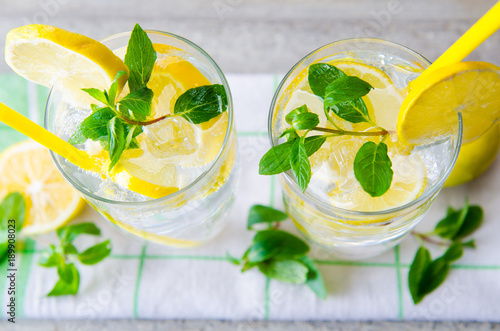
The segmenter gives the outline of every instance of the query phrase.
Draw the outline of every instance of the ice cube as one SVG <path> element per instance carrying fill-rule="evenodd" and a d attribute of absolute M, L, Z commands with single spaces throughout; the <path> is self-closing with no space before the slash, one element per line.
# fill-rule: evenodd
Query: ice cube
<path fill-rule="evenodd" d="M 167 118 L 154 124 L 150 125 L 144 127 L 144 132 L 146 136 L 146 145 L 149 152 L 157 158 L 165 158 L 180 155 L 188 155 L 194 153 L 198 147 L 199 142 L 198 141 L 199 129 L 194 125 L 183 118 L 179 116 Z"/>

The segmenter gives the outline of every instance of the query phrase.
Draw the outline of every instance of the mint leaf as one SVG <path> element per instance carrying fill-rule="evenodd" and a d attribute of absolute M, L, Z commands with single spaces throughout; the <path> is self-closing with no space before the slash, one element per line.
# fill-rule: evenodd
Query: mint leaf
<path fill-rule="evenodd" d="M 250 209 L 247 220 L 247 227 L 249 230 L 253 228 L 253 225 L 261 223 L 266 223 L 270 225 L 276 222 L 280 222 L 288 219 L 288 215 L 280 211 L 270 207 L 259 205 L 253 205 Z"/>
<path fill-rule="evenodd" d="M 356 99 L 331 105 L 330 107 L 327 107 L 326 103 L 324 103 L 326 112 L 330 110 L 334 112 L 337 116 L 349 122 L 354 123 L 365 122 L 369 123 L 370 119 L 368 111 L 366 106 L 363 100 L 359 98 L 360 99 Z"/>
<path fill-rule="evenodd" d="M 109 153 L 111 162 L 109 166 L 109 172 L 117 164 L 126 146 L 126 126 L 124 122 L 115 116 L 114 118 L 109 121 L 107 126 L 108 134 L 108 139 Z"/>
<path fill-rule="evenodd" d="M 423 297 L 433 291 L 443 283 L 448 273 L 449 269 L 449 265 L 448 261 L 443 258 L 438 258 L 429 264 L 425 270 L 420 281 L 419 288 L 419 295 Z"/>
<path fill-rule="evenodd" d="M 47 267 L 54 267 L 61 263 L 60 260 L 63 257 L 59 254 L 55 253 L 51 255 L 41 255 L 41 256 L 38 263 L 40 266 Z"/>
<path fill-rule="evenodd" d="M 325 108 L 330 108 L 334 105 L 344 102 L 350 101 L 354 99 L 358 99 L 367 94 L 373 88 L 370 84 L 359 78 L 355 76 L 349 76 L 345 75 L 337 79 L 327 86 L 326 91 L 325 89 L 324 104 Z"/>
<path fill-rule="evenodd" d="M 300 138 L 295 129 L 293 128 L 291 128 L 286 130 L 278 137 L 281 138 L 286 136 L 287 140 L 287 142 L 293 141 L 296 139 Z"/>
<path fill-rule="evenodd" d="M 327 292 L 325 286 L 322 276 L 319 270 L 315 264 L 308 256 L 303 256 L 297 259 L 303 263 L 308 267 L 308 272 L 307 276 L 306 285 L 315 293 L 317 297 L 324 300 L 327 296 Z"/>
<path fill-rule="evenodd" d="M 8 242 L 3 242 L 5 243 L 0 243 L 0 264 L 4 262 L 4 260 L 6 260 L 8 256 Z"/>
<path fill-rule="evenodd" d="M 291 167 L 295 176 L 297 183 L 302 191 L 303 192 L 305 191 L 308 185 L 311 178 L 311 168 L 307 153 L 304 144 L 304 138 L 295 140 L 290 153 L 290 161 Z"/>
<path fill-rule="evenodd" d="M 64 260 L 65 259 L 61 259 L 59 264 L 57 265 L 57 269 L 60 279 L 66 283 L 72 283 L 74 274 L 72 267 L 75 265 L 71 264 L 66 264 Z"/>
<path fill-rule="evenodd" d="M 81 90 L 89 94 L 90 96 L 99 101 L 105 105 L 108 105 L 108 97 L 106 92 L 95 88 L 84 88 Z"/>
<path fill-rule="evenodd" d="M 62 255 L 56 252 L 55 247 L 54 245 L 51 245 L 41 253 L 38 262 L 39 265 L 45 267 L 55 267 L 59 265 L 64 262 L 64 259 Z"/>
<path fill-rule="evenodd" d="M 110 239 L 103 242 L 93 246 L 78 254 L 78 258 L 82 264 L 91 265 L 98 263 L 106 257 L 111 253 L 111 248 Z"/>
<path fill-rule="evenodd" d="M 378 144 L 371 142 L 366 142 L 359 150 L 356 155 L 353 166 L 355 177 L 365 191 L 373 197 L 377 197 L 382 195 L 390 188 L 393 176 L 392 163 L 387 153 L 387 145 L 382 142 Z"/>
<path fill-rule="evenodd" d="M 449 263 L 453 262 L 459 259 L 463 254 L 463 248 L 461 243 L 459 242 L 454 242 L 447 250 L 443 256 L 442 257 L 443 259 Z"/>
<path fill-rule="evenodd" d="M 66 282 L 61 277 L 47 296 L 51 296 L 72 295 L 77 294 L 79 286 L 79 274 L 76 268 L 72 262 L 71 264 L 67 265 L 67 269 L 71 274 L 71 282 Z"/>
<path fill-rule="evenodd" d="M 15 220 L 16 232 L 20 230 L 24 222 L 25 216 L 26 204 L 24 198 L 20 193 L 16 192 L 12 192 L 7 195 L 2 201 L 0 205 L 0 229 L 7 230 L 9 220 Z M 1 238 L 6 240 L 6 238 Z"/>
<path fill-rule="evenodd" d="M 63 245 L 62 246 L 64 254 L 78 254 L 78 252 L 75 246 L 71 243 L 67 243 Z"/>
<path fill-rule="evenodd" d="M 289 124 L 291 125 L 296 116 L 301 114 L 308 113 L 308 109 L 306 104 L 303 105 L 294 109 L 288 113 L 285 117 L 285 121 Z"/>
<path fill-rule="evenodd" d="M 462 243 L 462 247 L 472 248 L 475 249 L 476 247 L 475 240 L 473 239 Z"/>
<path fill-rule="evenodd" d="M 290 141 L 273 147 L 262 157 L 259 163 L 259 175 L 272 175 L 281 173 L 286 171 L 291 168 L 290 159 L 290 155 L 292 147 L 293 147 L 294 141 Z"/>
<path fill-rule="evenodd" d="M 101 234 L 100 229 L 94 224 L 89 222 L 87 223 L 82 223 L 71 225 L 66 226 L 58 229 L 57 234 L 61 241 L 65 243 L 69 243 L 73 241 L 76 237 L 82 234 L 94 235 L 97 236 Z"/>
<path fill-rule="evenodd" d="M 463 222 L 460 228 L 456 234 L 451 238 L 454 240 L 458 240 L 463 238 L 471 234 L 481 225 L 483 218 L 484 214 L 482 209 L 479 205 L 474 205 L 469 207 L 467 213 Z"/>
<path fill-rule="evenodd" d="M 295 141 L 291 141 L 275 146 L 268 151 L 261 159 L 259 163 L 259 175 L 272 175 L 281 173 L 290 170 L 291 168 L 290 156 L 291 150 Z M 305 138 L 304 145 L 308 156 L 310 156 L 316 152 L 323 144 L 326 140 L 326 137 L 320 135 L 316 136 L 312 136 Z"/>
<path fill-rule="evenodd" d="M 107 127 L 110 120 L 115 117 L 115 113 L 109 106 L 104 108 L 100 108 L 83 120 L 68 141 L 71 144 L 80 144 L 84 143 L 87 139 L 96 140 L 94 141 L 100 140 L 107 139 L 108 135 Z"/>
<path fill-rule="evenodd" d="M 454 237 L 460 230 L 464 222 L 469 210 L 468 202 L 466 200 L 465 205 L 462 209 L 450 214 L 440 221 L 436 226 L 434 230 L 434 233 L 445 239 L 450 239 Z"/>
<path fill-rule="evenodd" d="M 411 266 L 409 271 L 408 278 L 409 289 L 413 300 L 415 304 L 419 303 L 423 298 L 424 296 L 420 294 L 420 283 L 424 273 L 427 268 L 431 262 L 431 257 L 429 251 L 422 245 L 417 252 Z"/>
<path fill-rule="evenodd" d="M 323 144 L 326 140 L 325 136 L 320 135 L 318 136 L 312 136 L 305 138 L 304 144 L 306 151 L 307 155 L 310 156 L 320 149 Z"/>
<path fill-rule="evenodd" d="M 262 263 L 258 265 L 260 271 L 268 277 L 284 282 L 295 284 L 302 284 L 306 282 L 307 278 L 308 268 L 302 263 L 298 261 L 294 260 L 276 260 L 272 259 L 271 261 Z"/>
<path fill-rule="evenodd" d="M 129 70 L 129 76 L 128 81 L 130 92 L 133 92 L 138 89 L 144 87 L 148 82 L 151 76 L 152 72 L 157 56 L 152 43 L 147 34 L 138 24 L 136 24 L 131 34 L 127 48 L 127 50 L 124 61 Z"/>
<path fill-rule="evenodd" d="M 216 84 L 192 88 L 183 93 L 176 101 L 174 108 L 174 114 L 183 117 L 194 124 L 199 124 L 208 121 L 226 111 L 228 104 L 226 92 L 223 85 Z"/>
<path fill-rule="evenodd" d="M 141 126 L 126 124 L 125 127 L 125 132 L 126 138 L 125 149 L 129 149 L 138 148 L 140 147 L 135 137 L 142 133 L 142 128 Z"/>
<path fill-rule="evenodd" d="M 322 98 L 325 96 L 325 91 L 328 85 L 329 85 L 337 79 L 346 75 L 343 72 L 334 66 L 324 63 L 318 63 L 310 66 L 308 72 L 308 79 L 309 85 L 313 93 L 318 96 Z"/>
<path fill-rule="evenodd" d="M 301 106 L 296 108 L 286 115 L 285 119 L 288 124 L 292 125 L 293 130 L 307 130 L 313 128 L 319 124 L 319 118 L 317 114 L 309 112 L 307 107 L 305 104 Z M 280 137 L 292 131 L 292 129 L 287 129 Z"/>
<path fill-rule="evenodd" d="M 110 107 L 114 107 L 115 105 L 116 97 L 117 95 L 118 83 L 121 77 L 128 74 L 128 72 L 124 71 L 118 71 L 111 85 L 109 90 L 107 99 L 107 103 Z"/>
<path fill-rule="evenodd" d="M 253 239 L 253 243 L 244 255 L 244 259 L 250 263 L 262 262 L 271 258 L 292 259 L 305 254 L 309 251 L 309 246 L 299 238 L 286 232 L 272 229 L 274 230 L 266 230 L 258 232 Z"/>
<path fill-rule="evenodd" d="M 126 117 L 133 120 L 140 121 L 144 121 L 151 113 L 152 104 L 152 100 L 154 96 L 154 92 L 150 89 L 146 87 L 141 87 L 130 93 L 123 98 L 119 102 L 119 108 L 121 113 Z"/>
<path fill-rule="evenodd" d="M 307 130 L 311 129 L 315 127 L 319 124 L 319 117 L 317 114 L 313 113 L 302 113 L 304 114 L 299 114 L 295 116 L 292 122 L 292 125 L 294 129 L 299 130 Z"/>

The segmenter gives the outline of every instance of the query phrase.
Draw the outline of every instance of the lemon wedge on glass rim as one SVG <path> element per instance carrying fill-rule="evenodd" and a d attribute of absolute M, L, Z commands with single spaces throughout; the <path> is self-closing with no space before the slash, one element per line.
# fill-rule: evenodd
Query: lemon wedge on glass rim
<path fill-rule="evenodd" d="M 494 160 L 500 145 L 500 138 L 497 124 L 500 118 L 500 68 L 492 64 L 483 62 L 460 62 L 437 69 L 409 85 L 410 92 L 402 104 L 398 119 L 397 129 L 399 138 L 404 142 L 412 144 L 420 144 L 429 143 L 443 138 L 457 131 L 458 118 L 457 114 L 461 113 L 463 124 L 463 143 L 456 164 L 444 186 L 452 186 L 462 184 L 476 178 L 488 168 Z"/>
<path fill-rule="evenodd" d="M 492 64 L 483 62 L 460 62 L 437 69 L 409 85 L 410 91 L 402 104 L 398 119 L 397 131 L 401 141 L 412 144 L 421 144 L 430 143 L 448 136 L 458 129 L 458 113 L 462 115 L 463 125 L 463 142 L 468 143 L 481 136 L 500 119 L 500 68 Z"/>
<path fill-rule="evenodd" d="M 5 57 L 7 64 L 19 75 L 31 81 L 47 87 L 53 86 L 70 99 L 72 103 L 81 106 L 88 106 L 93 100 L 89 95 L 80 89 L 89 88 L 108 89 L 119 70 L 129 72 L 126 66 L 121 59 L 114 54 L 111 50 L 101 43 L 85 36 L 48 25 L 34 24 L 13 29 L 8 33 L 6 38 Z M 128 75 L 124 75 L 119 79 L 118 91 L 121 91 L 127 80 Z"/>

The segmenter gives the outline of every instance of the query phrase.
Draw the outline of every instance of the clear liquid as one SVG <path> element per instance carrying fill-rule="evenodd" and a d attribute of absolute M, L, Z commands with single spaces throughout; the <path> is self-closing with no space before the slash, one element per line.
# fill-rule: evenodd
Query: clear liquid
<path fill-rule="evenodd" d="M 84 197 L 100 214 L 126 232 L 160 244 L 177 247 L 192 247 L 202 244 L 217 235 L 227 222 L 225 216 L 234 202 L 234 193 L 238 179 L 238 167 L 236 134 L 230 119 L 232 110 L 230 106 L 222 115 L 200 125 L 194 125 L 181 118 L 170 118 L 146 127 L 138 137 L 140 148 L 125 151 L 120 161 L 130 174 L 147 182 L 166 187 L 176 187 L 180 191 L 160 199 L 153 199 L 130 190 L 117 179 L 113 180 L 106 174 L 86 172 L 62 158 L 53 154 L 59 168 L 69 181 L 82 192 Z M 170 81 L 159 89 L 154 86 L 154 76 L 147 86 L 158 91 L 153 102 L 153 118 L 172 112 L 177 97 L 188 89 L 185 79 L 207 82 L 196 86 L 211 84 L 226 84 L 223 75 L 208 57 L 197 48 L 167 34 L 152 31 L 149 35 L 154 44 L 159 44 L 162 50 L 158 56 L 157 62 L 167 69 L 165 60 L 174 57 L 189 62 L 187 70 L 185 65 L 178 67 L 176 75 L 171 67 L 163 74 L 171 76 Z M 90 114 L 90 110 L 73 105 L 57 92 L 52 92 L 48 102 L 45 127 L 67 141 L 79 124 Z M 124 55 L 123 45 L 127 43 L 129 36 L 122 34 L 103 42 L 109 47 L 118 46 L 117 56 Z M 103 154 L 102 146 L 97 142 L 88 141 L 77 147 L 95 155 Z M 172 45 L 180 48 L 162 47 L 164 45 Z M 180 51 L 181 47 L 186 47 L 186 51 Z M 126 88 L 120 97 L 127 93 Z"/>
<path fill-rule="evenodd" d="M 451 160 L 454 147 L 453 141 L 447 139 L 423 146 L 405 146 L 398 141 L 396 125 L 400 105 L 407 93 L 406 87 L 411 80 L 415 79 L 423 69 L 419 66 L 402 58 L 371 51 L 359 51 L 338 54 L 316 62 L 334 64 L 348 74 L 357 76 L 371 83 L 375 88 L 363 99 L 367 105 L 371 120 L 391 133 L 386 142 L 394 173 L 390 190 L 380 197 L 373 198 L 363 190 L 354 175 L 353 164 L 356 153 L 365 142 L 370 141 L 377 143 L 381 141 L 381 137 L 362 137 L 352 136 L 330 137 L 310 159 L 312 170 L 312 177 L 306 192 L 315 198 L 332 206 L 348 210 L 361 211 L 381 211 L 399 207 L 413 201 L 437 184 Z M 307 70 L 303 71 L 290 85 L 279 102 L 279 108 L 273 124 L 273 136 L 280 144 L 286 140 L 278 138 L 281 133 L 289 127 L 283 117 L 293 109 L 306 104 L 311 112 L 318 113 L 320 120 L 319 127 L 336 128 L 327 121 L 323 108 L 323 100 L 312 93 L 307 80 Z M 360 131 L 377 131 L 378 129 L 367 123 L 355 124 L 343 120 L 330 112 L 336 124 L 345 130 Z M 376 72 L 381 75 L 381 79 L 370 78 L 363 70 L 369 73 L 371 69 L 366 65 L 377 68 Z M 324 133 L 311 131 L 308 136 Z M 293 172 L 289 171 L 289 177 L 294 178 Z"/>
<path fill-rule="evenodd" d="M 124 151 L 120 161 L 131 175 L 156 185 L 181 189 L 189 185 L 210 168 L 215 160 L 222 146 L 228 125 L 228 115 L 225 111 L 223 114 L 207 123 L 195 125 L 183 118 L 176 116 L 167 118 L 154 124 L 143 127 L 143 132 L 137 138 L 140 148 Z M 96 195 L 107 199 L 119 201 L 146 201 L 150 198 L 128 189 L 125 182 L 120 181 L 120 177 L 111 179 L 107 173 L 103 179 L 102 174 L 83 171 L 79 168 L 68 163 L 67 166 L 70 174 Z M 75 132 L 82 121 L 91 114 L 90 109 L 78 107 L 63 99 L 59 105 L 53 128 L 56 134 L 66 140 Z M 153 111 L 154 118 L 173 113 L 173 107 L 177 98 L 185 91 L 179 87 L 179 82 L 166 80 L 166 84 L 161 88 L 161 92 L 155 95 L 153 102 Z M 182 60 L 194 61 L 190 55 L 174 48 L 170 53 L 158 53 L 157 65 L 162 67 L 166 63 Z M 108 153 L 98 141 L 87 140 L 84 145 L 76 146 L 86 151 L 90 155 L 98 157 Z M 215 72 L 201 70 L 209 83 L 219 83 Z M 123 58 L 125 51 L 123 47 L 114 52 Z M 128 92 L 128 86 L 124 87 L 121 98 Z M 158 76 L 152 75 L 149 87 L 153 81 Z M 97 103 L 94 99 L 90 101 Z"/>

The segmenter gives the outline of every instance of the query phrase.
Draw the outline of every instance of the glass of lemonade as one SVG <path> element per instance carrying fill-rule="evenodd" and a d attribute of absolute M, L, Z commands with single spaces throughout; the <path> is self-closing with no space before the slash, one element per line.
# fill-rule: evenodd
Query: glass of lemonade
<path fill-rule="evenodd" d="M 153 115 L 163 115 L 172 113 L 175 100 L 186 90 L 200 85 L 221 84 L 225 89 L 228 104 L 225 112 L 207 122 L 196 125 L 179 116 L 169 117 L 154 124 L 143 127 L 143 132 L 136 137 L 140 147 L 125 151 L 119 161 L 131 175 L 143 181 L 163 187 L 172 188 L 170 194 L 159 198 L 151 198 L 127 189 L 118 176 L 112 179 L 108 176 L 84 171 L 51 151 L 52 157 L 59 171 L 101 215 L 123 230 L 153 242 L 176 247 L 192 247 L 202 244 L 218 234 L 227 221 L 225 217 L 233 202 L 238 176 L 236 132 L 233 123 L 233 110 L 230 90 L 222 71 L 208 54 L 192 42 L 173 34 L 157 31 L 146 31 L 157 53 L 157 58 L 148 87 L 154 91 Z M 73 104 L 53 88 L 48 99 L 45 115 L 45 127 L 67 141 L 78 126 L 90 113 L 90 109 Z M 101 42 L 123 59 L 130 36 L 129 32 L 108 37 Z M 94 156 L 105 152 L 98 142 L 88 141 L 78 146 Z"/>
<path fill-rule="evenodd" d="M 318 127 L 364 132 L 377 130 L 373 124 L 347 122 L 329 112 L 338 129 L 334 127 L 326 118 L 323 106 L 323 99 L 313 93 L 308 80 L 308 70 L 311 65 L 321 63 L 333 65 L 349 76 L 357 76 L 375 87 L 362 98 L 374 123 L 390 132 L 384 140 L 392 163 L 393 176 L 390 188 L 381 196 L 373 197 L 364 191 L 354 175 L 353 164 L 357 152 L 363 144 L 369 141 L 379 143 L 382 137 L 342 135 L 329 137 L 319 150 L 309 157 L 312 176 L 305 193 L 300 189 L 291 170 L 280 174 L 280 179 L 286 210 L 300 231 L 309 239 L 337 257 L 345 259 L 361 259 L 377 255 L 397 245 L 418 223 L 432 204 L 452 169 L 458 155 L 461 142 L 461 119 L 458 114 L 458 126 L 452 136 L 426 145 L 408 146 L 399 141 L 396 130 L 397 119 L 400 106 L 407 93 L 408 83 L 416 78 L 431 63 L 419 54 L 398 44 L 376 39 L 362 38 L 338 41 L 317 49 L 298 62 L 283 79 L 272 101 L 269 119 L 269 134 L 272 146 L 284 143 L 286 139 L 279 136 L 290 126 L 284 117 L 293 110 L 305 104 L 311 112 L 318 114 L 320 121 Z M 316 135 L 322 132 L 309 131 L 308 136 Z"/>

